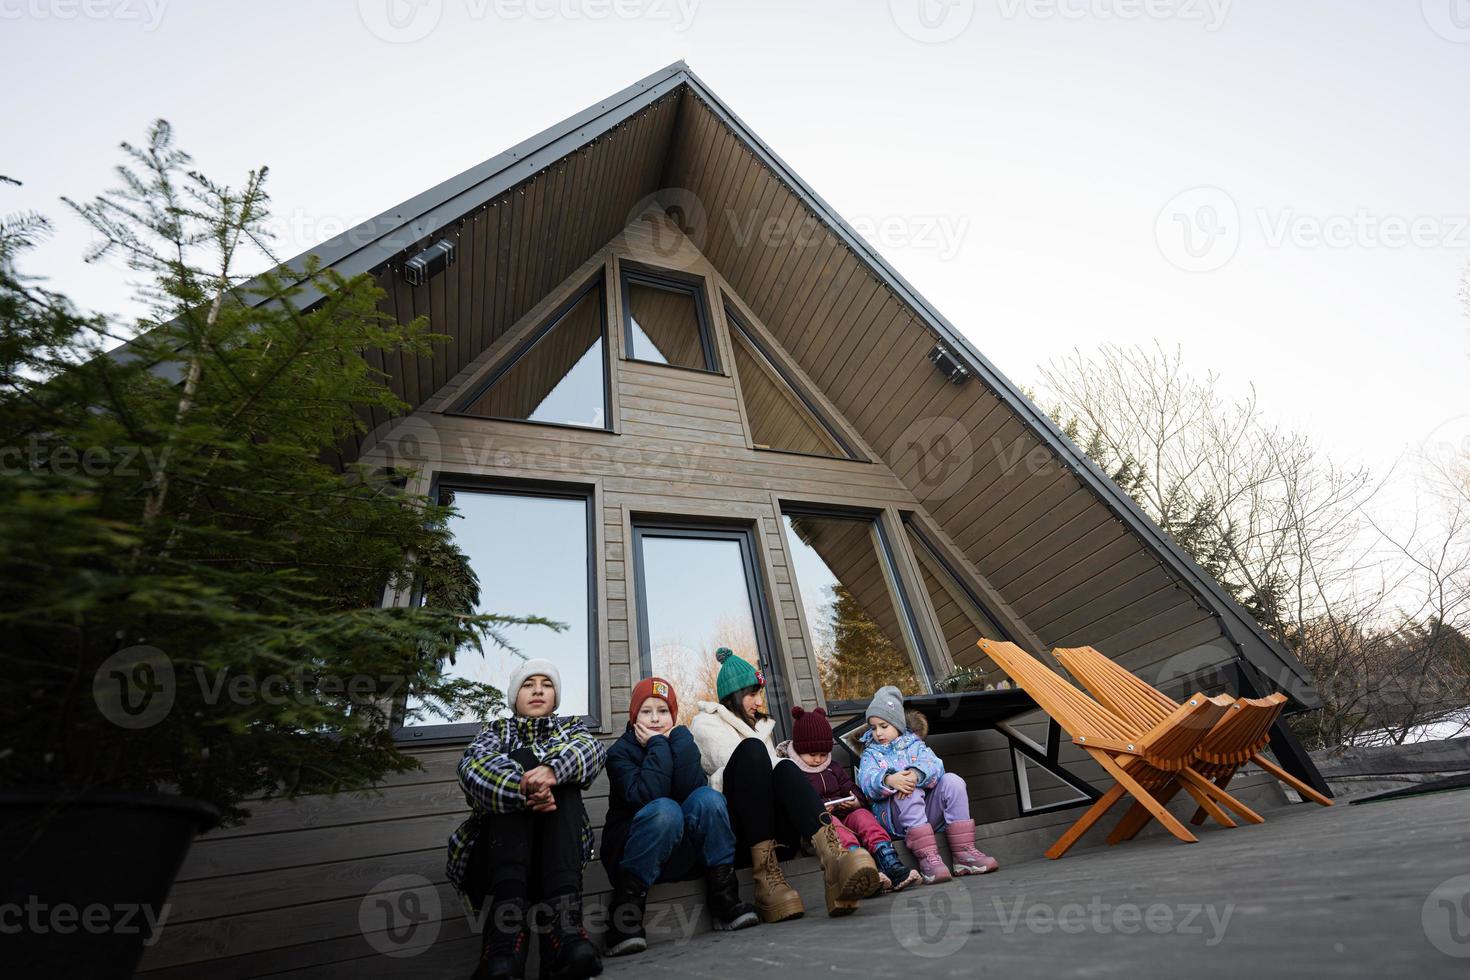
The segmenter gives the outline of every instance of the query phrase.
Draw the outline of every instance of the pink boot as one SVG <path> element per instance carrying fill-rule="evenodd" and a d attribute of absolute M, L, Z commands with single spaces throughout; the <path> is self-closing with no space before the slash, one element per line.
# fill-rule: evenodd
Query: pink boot
<path fill-rule="evenodd" d="M 919 872 L 925 884 L 949 881 L 952 877 L 950 871 L 939 856 L 933 828 L 926 824 L 921 823 L 907 832 L 905 836 L 905 844 L 919 860 Z"/>
<path fill-rule="evenodd" d="M 972 819 L 952 822 L 945 827 L 956 875 L 983 874 L 998 869 L 998 862 L 975 847 L 975 824 Z"/>

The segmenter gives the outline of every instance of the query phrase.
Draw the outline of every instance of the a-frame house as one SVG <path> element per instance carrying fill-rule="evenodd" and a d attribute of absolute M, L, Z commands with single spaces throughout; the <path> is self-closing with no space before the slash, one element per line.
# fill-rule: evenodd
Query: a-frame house
<path fill-rule="evenodd" d="M 488 610 L 542 614 L 569 624 L 562 634 L 518 634 L 522 651 L 559 662 L 568 707 L 611 738 L 622 732 L 632 685 L 650 670 L 675 679 L 688 703 L 708 684 L 712 648 L 726 644 L 765 667 L 773 715 L 824 703 L 836 720 L 884 682 L 921 694 L 964 667 L 998 680 L 975 646 L 978 637 L 1009 639 L 1038 654 L 1057 646 L 1094 645 L 1167 690 L 1216 685 L 1247 693 L 1284 690 L 1298 709 L 1317 705 L 1308 673 L 1154 524 L 1073 443 L 680 62 L 659 71 L 521 144 L 311 251 L 342 274 L 371 273 L 387 293 L 385 311 L 404 320 L 423 314 L 451 340 L 428 359 L 376 363 L 414 412 L 403 419 L 377 418 L 343 456 L 416 471 L 421 487 L 458 505 L 456 532 L 484 582 Z M 145 976 L 467 976 L 479 947 L 444 877 L 444 839 L 466 811 L 453 769 L 475 722 L 405 727 L 401 733 L 428 771 L 388 781 L 379 795 L 263 805 L 248 824 L 197 841 L 175 886 L 169 924 L 142 964 Z M 1100 772 L 1070 745 L 1048 744 L 1046 720 L 1033 712 L 996 729 L 936 736 L 932 744 L 968 782 L 986 848 L 1011 860 L 1040 853 Z M 1273 744 L 1286 767 L 1319 784 L 1307 758 L 1282 729 Z M 1234 784 L 1263 806 L 1282 802 L 1276 784 L 1243 776 Z M 460 665 L 503 684 L 504 664 Z M 600 779 L 588 808 L 600 824 L 607 785 Z M 664 885 L 652 908 L 698 890 Z M 586 875 L 589 895 L 608 889 L 595 862 Z M 382 915 L 397 902 L 407 917 L 394 928 Z"/>

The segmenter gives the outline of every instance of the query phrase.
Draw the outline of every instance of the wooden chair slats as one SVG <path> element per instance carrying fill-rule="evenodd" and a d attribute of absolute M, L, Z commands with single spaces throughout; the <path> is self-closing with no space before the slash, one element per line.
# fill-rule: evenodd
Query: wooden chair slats
<path fill-rule="evenodd" d="M 1096 801 L 1045 853 L 1050 859 L 1060 858 L 1083 834 L 1126 796 L 1134 800 L 1133 809 L 1143 813 L 1143 823 L 1155 818 L 1179 840 L 1191 843 L 1198 839 L 1163 805 L 1182 788 L 1208 813 L 1227 826 L 1235 826 L 1226 809 L 1259 823 L 1260 817 L 1189 767 L 1198 759 L 1199 745 L 1234 706 L 1234 699 L 1196 694 L 1181 704 L 1152 704 L 1156 716 L 1143 723 L 1093 699 L 1027 652 L 1012 643 L 981 639 L 976 646 L 1032 697 L 1070 736 L 1113 777 L 1117 784 Z M 1114 689 L 1120 693 L 1125 689 L 1120 682 Z"/>
<path fill-rule="evenodd" d="M 1274 693 L 1262 699 L 1224 697 L 1233 703 L 1198 744 L 1196 757 L 1190 764 L 1191 771 L 1223 790 L 1242 766 L 1251 761 L 1305 797 L 1325 806 L 1333 805 L 1330 799 L 1284 771 L 1260 754 L 1268 747 L 1270 731 L 1288 702 L 1284 694 Z M 1114 713 L 1137 724 L 1162 724 L 1178 707 L 1178 703 L 1095 649 L 1087 646 L 1052 650 L 1057 660 L 1083 687 Z M 1134 837 L 1150 820 L 1151 810 L 1135 805 L 1107 838 L 1111 844 Z M 1190 821 L 1198 826 L 1207 815 L 1218 817 L 1211 807 L 1201 803 Z M 1172 797 L 1178 790 L 1178 785 L 1168 793 Z"/>

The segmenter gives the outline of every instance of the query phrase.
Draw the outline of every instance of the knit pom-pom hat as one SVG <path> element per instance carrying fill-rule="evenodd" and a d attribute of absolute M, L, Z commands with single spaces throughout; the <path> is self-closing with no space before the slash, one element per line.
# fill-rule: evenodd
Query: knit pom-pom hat
<path fill-rule="evenodd" d="M 721 701 L 731 694 L 752 687 L 764 687 L 764 679 L 760 671 L 743 658 L 735 655 L 730 648 L 722 647 L 716 650 L 715 657 L 721 664 L 717 680 L 717 696 Z"/>
<path fill-rule="evenodd" d="M 793 706 L 790 711 L 794 720 L 792 744 L 796 751 L 802 753 L 831 753 L 834 742 L 833 732 L 825 710 L 819 707 L 808 711 L 799 706 Z"/>

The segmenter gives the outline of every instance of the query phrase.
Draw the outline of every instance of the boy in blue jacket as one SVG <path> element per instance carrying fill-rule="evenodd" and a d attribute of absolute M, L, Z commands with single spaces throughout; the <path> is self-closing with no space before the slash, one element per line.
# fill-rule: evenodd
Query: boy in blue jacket
<path fill-rule="evenodd" d="M 643 951 L 647 944 L 642 924 L 647 891 L 655 882 L 687 880 L 703 868 L 706 874 L 708 900 L 714 929 L 729 930 L 755 925 L 758 920 L 754 907 L 740 900 L 734 864 L 736 842 L 722 794 L 708 786 L 697 747 L 687 726 L 675 726 L 679 704 L 671 684 L 660 677 L 641 679 L 632 692 L 627 730 L 608 750 L 609 808 L 602 836 L 602 859 L 614 886 L 604 940 L 605 954 L 613 956 Z"/>

